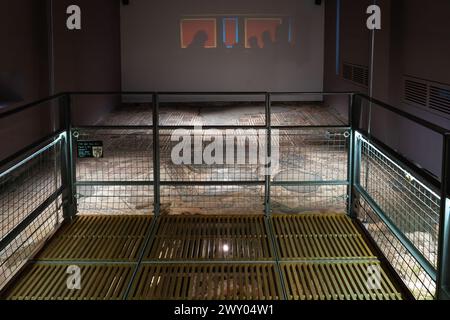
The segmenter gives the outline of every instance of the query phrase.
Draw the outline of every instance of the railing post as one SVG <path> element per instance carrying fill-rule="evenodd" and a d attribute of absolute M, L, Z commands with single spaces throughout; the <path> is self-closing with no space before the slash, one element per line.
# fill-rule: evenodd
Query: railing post
<path fill-rule="evenodd" d="M 266 137 L 266 161 L 265 184 L 265 205 L 264 203 L 265 211 L 265 216 L 270 218 L 271 212 L 271 203 L 270 199 L 271 191 L 271 164 L 272 166 L 271 160 L 271 152 L 272 154 L 271 145 L 272 141 L 271 134 L 271 94 L 266 92 L 265 99 L 265 107 Z"/>
<path fill-rule="evenodd" d="M 159 96 L 156 92 L 153 95 L 153 108 L 152 112 L 153 130 L 153 169 L 154 191 L 154 215 L 159 217 L 160 211 L 160 153 L 159 120 Z"/>
<path fill-rule="evenodd" d="M 439 234 L 438 253 L 438 263 L 437 286 L 437 298 L 441 300 L 450 300 L 450 199 L 450 134 L 448 131 L 443 137 L 442 173 L 441 184 L 441 194 Z"/>
<path fill-rule="evenodd" d="M 354 185 L 354 169 L 355 162 L 354 164 L 355 138 L 355 130 L 353 124 L 353 116 L 354 98 L 353 94 L 349 96 L 348 114 L 348 118 L 350 129 L 350 139 L 348 147 L 347 163 L 348 161 L 347 176 L 348 185 L 347 190 L 347 213 L 350 217 L 354 217 L 353 203 Z"/>
<path fill-rule="evenodd" d="M 64 219 L 70 220 L 77 214 L 77 205 L 75 195 L 75 185 L 73 151 L 72 139 L 71 108 L 70 94 L 66 94 L 60 98 L 60 116 L 61 121 L 60 123 L 65 133 L 61 153 L 62 157 L 61 166 L 61 177 L 64 190 L 62 194 L 63 213 Z"/>

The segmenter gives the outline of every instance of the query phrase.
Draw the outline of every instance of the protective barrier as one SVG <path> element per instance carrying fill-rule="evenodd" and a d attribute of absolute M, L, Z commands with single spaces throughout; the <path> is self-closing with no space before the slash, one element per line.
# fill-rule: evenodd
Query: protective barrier
<path fill-rule="evenodd" d="M 416 299 L 446 298 L 449 285 L 449 165 L 450 139 L 447 131 L 363 95 L 337 94 L 352 99 L 349 109 L 350 123 L 316 124 L 314 117 L 303 117 L 304 123 L 298 124 L 272 109 L 278 93 L 231 93 L 236 96 L 260 97 L 245 107 L 259 109 L 259 114 L 242 114 L 234 123 L 222 123 L 223 119 L 201 119 L 197 114 L 160 112 L 160 97 L 197 95 L 206 99 L 221 93 L 128 93 L 151 96 L 151 103 L 134 109 L 140 120 L 131 124 L 119 122 L 122 118 L 110 119 L 108 124 L 82 125 L 71 119 L 71 98 L 105 93 L 64 94 L 44 100 L 60 103 L 60 126 L 50 136 L 1 163 L 0 184 L 1 227 L 0 234 L 0 290 L 33 256 L 41 262 L 26 268 L 38 272 L 58 272 L 55 281 L 63 282 L 63 268 L 52 265 L 52 261 L 93 260 L 119 262 L 124 264 L 85 265 L 88 274 L 106 271 L 112 278 L 99 278 L 99 298 L 111 279 L 120 279 L 115 292 L 104 292 L 107 297 L 119 299 L 168 298 L 171 293 L 154 291 L 151 280 L 157 273 L 172 289 L 181 288 L 189 277 L 194 283 L 189 291 L 176 291 L 180 298 L 221 298 L 231 292 L 236 298 L 248 296 L 277 299 L 359 299 L 397 299 L 402 297 L 383 268 L 382 273 L 385 284 L 378 296 L 364 290 L 354 291 L 298 281 L 297 275 L 322 275 L 333 284 L 336 264 L 342 263 L 343 280 L 353 283 L 355 288 L 362 288 L 364 268 L 379 264 L 375 256 L 383 255 Z M 436 179 L 373 137 L 359 122 L 364 103 L 374 104 L 440 134 L 443 142 L 442 176 Z M 237 263 L 233 266 L 195 264 L 181 268 L 173 263 L 202 259 L 201 251 L 188 253 L 188 248 L 198 247 L 203 239 L 215 248 L 206 259 L 226 258 L 220 251 L 221 243 L 212 244 L 207 234 L 198 234 L 184 215 L 206 215 L 201 232 L 226 232 L 232 241 L 227 248 L 236 254 Z M 220 277 L 220 272 L 230 274 L 230 287 L 205 294 L 204 283 Z M 371 238 L 375 254 L 354 225 L 330 216 L 330 212 L 347 212 Z M 192 163 L 175 164 L 173 150 L 180 146 L 183 136 L 193 137 L 185 145 Z M 204 153 L 212 141 L 222 141 L 222 155 L 216 151 L 209 155 L 223 161 L 212 163 L 203 155 L 196 160 L 195 145 Z M 234 292 L 236 281 L 258 282 L 261 275 L 270 275 L 271 280 L 262 287 Z M 32 298 L 25 288 L 27 281 L 36 281 L 32 274 L 21 280 L 24 286 L 15 288 L 14 296 Z M 118 215 L 117 220 L 111 220 L 106 229 L 98 225 L 94 217 Z M 74 219 L 76 214 L 85 217 L 74 224 L 79 228 L 71 235 L 70 226 L 60 229 L 60 225 Z M 39 102 L 0 115 L 6 117 L 43 103 Z M 37 249 L 58 230 L 50 244 L 36 256 Z M 138 278 L 150 283 L 146 291 L 135 283 Z M 250 254 L 238 251 L 244 243 L 254 249 Z M 251 160 L 260 152 L 256 146 L 263 150 L 263 162 Z M 232 154 L 225 145 L 231 136 L 234 143 Z M 315 93 L 314 98 L 328 99 L 331 94 Z M 82 145 L 90 146 L 90 156 L 83 155 Z M 249 239 L 245 236 L 258 231 L 258 225 L 265 230 Z M 163 267 L 154 264 L 155 259 L 167 260 Z M 180 278 L 171 277 L 173 270 L 181 270 Z M 89 297 L 88 292 L 81 292 L 79 297 Z M 113 234 L 126 229 L 127 235 Z M 249 220 L 248 224 L 239 220 L 241 216 Z M 231 224 L 220 219 L 227 216 Z M 320 222 L 321 214 L 328 219 Z M 325 115 L 318 110 L 319 119 Z"/>
<path fill-rule="evenodd" d="M 0 174 L 0 204 L 1 210 L 0 221 L 1 225 L 0 234 L 0 288 L 25 264 L 33 253 L 39 248 L 39 244 L 50 236 L 60 225 L 63 221 L 61 192 L 62 188 L 61 166 L 63 147 L 65 136 L 60 136 L 54 138 L 45 146 L 26 156 L 21 161 Z"/>

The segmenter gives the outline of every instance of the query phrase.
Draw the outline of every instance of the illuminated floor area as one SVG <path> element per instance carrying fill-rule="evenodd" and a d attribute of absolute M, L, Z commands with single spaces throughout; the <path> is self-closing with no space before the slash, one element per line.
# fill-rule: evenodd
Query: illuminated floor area
<path fill-rule="evenodd" d="M 304 215 L 281 215 L 267 219 L 262 216 L 164 216 L 157 218 L 146 216 L 81 216 L 62 228 L 5 291 L 4 297 L 8 299 L 95 299 L 252 299 L 327 300 L 360 299 L 379 300 L 402 299 L 401 292 L 373 252 L 352 220 L 342 214 L 308 214 Z M 80 289 L 70 290 L 67 285 L 69 266 L 77 266 L 81 272 Z M 381 270 L 380 288 L 373 289 L 368 284 L 368 270 Z"/>

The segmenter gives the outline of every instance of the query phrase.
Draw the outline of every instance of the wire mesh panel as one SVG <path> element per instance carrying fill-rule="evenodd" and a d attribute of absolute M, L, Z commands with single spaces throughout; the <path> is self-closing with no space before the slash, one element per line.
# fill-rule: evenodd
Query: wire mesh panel
<path fill-rule="evenodd" d="M 161 181 L 264 181 L 264 164 L 260 160 L 265 154 L 266 137 L 265 130 L 243 129 L 233 129 L 223 130 L 198 128 L 194 130 L 160 130 L 160 147 Z"/>
<path fill-rule="evenodd" d="M 346 210 L 347 194 L 347 187 L 348 155 L 349 137 L 348 130 L 335 128 L 314 128 L 310 129 L 285 129 L 272 133 L 272 152 L 279 152 L 279 167 L 272 177 L 271 198 L 271 208 L 273 213 L 300 213 L 310 211 L 342 211 Z"/>
<path fill-rule="evenodd" d="M 153 186 L 148 186 L 118 185 L 114 186 L 92 185 L 77 185 L 77 201 L 80 214 L 108 214 L 106 215 L 122 214 L 126 215 L 133 214 L 148 214 L 153 212 L 153 205 L 154 199 Z"/>
<path fill-rule="evenodd" d="M 56 144 L 48 148 L 43 152 L 35 156 L 24 164 L 20 166 L 0 177 L 0 239 L 2 239 L 27 216 L 41 205 L 46 200 L 61 187 L 61 145 L 59 141 Z"/>
<path fill-rule="evenodd" d="M 358 217 L 365 227 L 372 238 L 383 253 L 389 262 L 403 281 L 415 298 L 421 300 L 429 300 L 434 299 L 436 292 L 436 284 L 419 263 L 415 257 L 409 252 L 383 222 L 366 201 L 361 198 L 358 205 Z"/>
<path fill-rule="evenodd" d="M 250 185 L 218 185 L 190 186 L 187 185 L 183 186 L 161 186 L 161 214 L 262 214 L 264 211 L 264 192 L 263 187 Z"/>
<path fill-rule="evenodd" d="M 437 267 L 438 240 L 440 208 L 440 198 L 438 195 L 399 166 L 386 155 L 369 142 L 361 138 L 361 174 L 360 181 L 361 185 L 367 193 L 377 204 L 385 214 L 395 225 L 415 246 L 434 267 Z"/>
<path fill-rule="evenodd" d="M 131 129 L 127 130 L 118 129 L 112 130 L 99 130 L 101 129 L 89 130 L 84 129 L 75 131 L 76 139 L 76 146 L 84 142 L 102 142 L 101 153 L 96 156 L 83 158 L 78 151 L 76 154 L 76 178 L 77 182 L 106 182 L 149 181 L 153 180 L 153 153 L 152 130 L 135 130 Z"/>
<path fill-rule="evenodd" d="M 271 208 L 273 214 L 296 214 L 306 212 L 342 212 L 346 210 L 347 196 L 347 186 L 323 185 L 304 185 L 300 186 L 292 185 L 287 185 L 285 186 L 271 186 Z"/>
<path fill-rule="evenodd" d="M 119 128 L 113 130 L 109 129 L 81 130 L 75 131 L 76 139 L 76 148 L 80 143 L 91 142 L 101 146 L 101 153 L 96 157 L 82 157 L 78 152 L 76 162 L 76 172 L 78 207 L 80 214 L 147 214 L 153 212 L 153 134 L 152 130 L 129 129 L 125 130 Z"/>
<path fill-rule="evenodd" d="M 62 221 L 61 198 L 55 196 L 62 186 L 61 175 L 61 139 L 56 139 L 55 141 L 2 174 L 0 178 L 0 240 L 5 241 L 10 234 L 15 233 L 12 241 L 8 242 L 0 253 L 0 288 L 20 269 L 30 256 L 49 235 L 55 230 Z M 36 218 L 31 219 L 24 227 L 20 227 L 33 212 L 39 213 Z M 43 211 L 39 212 L 44 205 Z M 52 198 L 56 199 L 49 202 Z"/>
<path fill-rule="evenodd" d="M 347 181 L 348 157 L 349 133 L 348 129 L 330 129 L 313 128 L 315 129 L 288 130 L 272 131 L 272 154 L 277 151 L 279 152 L 279 172 L 274 177 L 274 181 L 330 182 L 331 181 Z"/>

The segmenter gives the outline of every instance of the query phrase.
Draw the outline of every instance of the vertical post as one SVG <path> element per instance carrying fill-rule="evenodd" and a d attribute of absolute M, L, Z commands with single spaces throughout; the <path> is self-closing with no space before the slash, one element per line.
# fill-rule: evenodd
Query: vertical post
<path fill-rule="evenodd" d="M 448 131 L 443 137 L 442 173 L 441 184 L 441 193 L 440 216 L 439 232 L 438 255 L 437 295 L 438 300 L 450 300 L 450 199 L 450 134 Z"/>
<path fill-rule="evenodd" d="M 154 215 L 159 217 L 160 211 L 160 148 L 159 143 L 160 145 L 159 134 L 159 96 L 156 92 L 153 95 L 153 108 L 152 112 L 153 124 L 153 168 L 154 190 Z"/>
<path fill-rule="evenodd" d="M 268 162 L 271 161 L 271 142 L 272 144 L 271 137 L 271 97 L 270 93 L 266 93 L 265 98 L 265 107 L 266 129 L 266 133 L 267 139 L 266 144 L 266 157 L 267 157 L 266 161 L 265 184 L 265 216 L 270 218 L 271 212 L 271 203 L 270 199 L 271 189 L 271 177 L 270 170 L 271 163 Z"/>
<path fill-rule="evenodd" d="M 359 203 L 359 195 L 356 191 L 355 186 L 360 183 L 360 176 L 361 154 L 361 141 L 358 137 L 359 122 L 360 118 L 361 110 L 361 106 L 360 97 L 356 95 L 352 94 L 351 109 L 349 115 L 350 119 L 351 133 L 351 156 L 350 177 L 351 175 L 350 184 L 350 189 L 351 199 L 349 199 L 349 208 L 348 208 L 350 217 L 357 218 L 357 213 L 355 209 L 355 204 Z"/>
<path fill-rule="evenodd" d="M 74 169 L 73 152 L 72 140 L 71 109 L 70 95 L 66 94 L 60 98 L 60 112 L 61 126 L 65 133 L 61 153 L 62 158 L 61 165 L 61 173 L 62 183 L 64 190 L 62 194 L 63 214 L 65 220 L 71 220 L 77 212 L 77 206 L 75 196 L 75 181 L 73 167 Z"/>
<path fill-rule="evenodd" d="M 352 218 L 354 213 L 353 210 L 353 204 L 354 170 L 353 171 L 354 164 L 353 157 L 354 151 L 355 131 L 353 125 L 353 103 L 354 97 L 352 93 L 349 97 L 348 114 L 348 118 L 350 129 L 350 140 L 348 146 L 348 151 L 347 160 L 348 164 L 347 173 L 347 179 L 348 183 L 347 192 L 348 199 L 347 200 L 347 214 Z"/>

